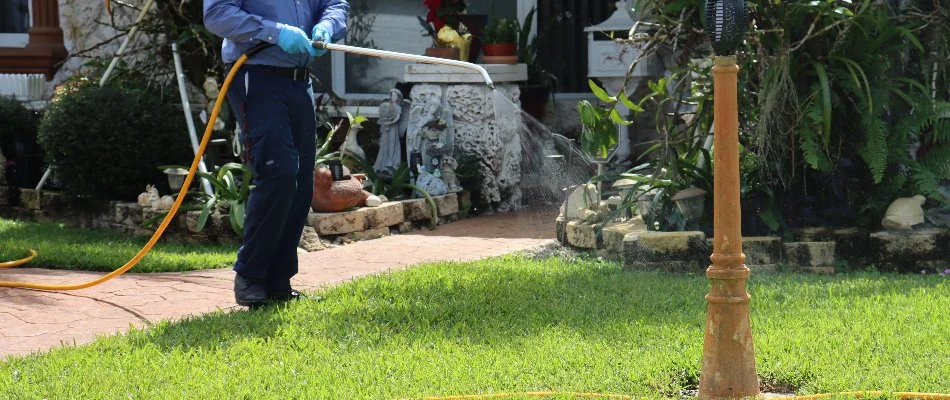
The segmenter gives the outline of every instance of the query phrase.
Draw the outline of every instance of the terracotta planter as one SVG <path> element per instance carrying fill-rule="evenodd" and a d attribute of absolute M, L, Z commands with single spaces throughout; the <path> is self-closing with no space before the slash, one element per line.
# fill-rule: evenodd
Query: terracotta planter
<path fill-rule="evenodd" d="M 482 46 L 483 52 L 485 56 L 495 57 L 502 56 L 517 56 L 517 47 L 515 43 L 500 43 L 498 44 L 483 44 Z"/>
<path fill-rule="evenodd" d="M 332 175 L 329 169 L 325 168 L 321 168 L 314 171 L 314 189 L 311 206 L 312 210 L 316 212 L 340 212 L 355 207 L 364 205 L 367 198 L 370 194 L 362 189 L 362 181 L 366 177 L 362 175 L 353 175 L 339 181 L 333 181 Z"/>
<path fill-rule="evenodd" d="M 460 58 L 460 50 L 456 48 L 438 47 L 434 47 L 425 49 L 425 55 L 431 57 L 442 58 L 446 59 L 459 60 Z"/>

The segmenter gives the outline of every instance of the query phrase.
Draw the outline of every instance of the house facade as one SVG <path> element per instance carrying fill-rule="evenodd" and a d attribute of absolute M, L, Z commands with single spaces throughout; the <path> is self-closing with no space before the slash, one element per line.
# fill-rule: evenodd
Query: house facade
<path fill-rule="evenodd" d="M 51 80 L 61 62 L 66 59 L 68 52 L 64 42 L 64 35 L 60 23 L 59 4 L 57 0 L 6 0 L 0 4 L 0 73 L 43 74 Z"/>
<path fill-rule="evenodd" d="M 107 56 L 118 48 L 120 40 L 114 40 L 117 32 L 102 23 L 108 18 L 101 0 L 5 0 L 0 6 L 0 74 L 43 74 L 52 86 L 69 76 L 87 60 L 86 56 Z M 583 28 L 605 20 L 616 8 L 614 0 L 468 0 L 468 13 L 524 20 L 532 8 L 537 10 L 537 17 L 532 29 L 532 37 L 541 35 L 538 52 L 547 69 L 558 78 L 558 93 L 586 93 L 586 43 Z M 418 19 L 427 12 L 421 0 L 351 0 L 350 30 L 347 43 L 421 55 L 432 41 L 423 35 Z M 401 81 L 405 62 L 375 59 L 356 55 L 332 54 L 316 61 L 317 76 L 333 91 L 348 100 L 383 99 L 396 82 Z M 117 22 L 131 24 L 135 12 L 120 9 L 116 14 Z"/>

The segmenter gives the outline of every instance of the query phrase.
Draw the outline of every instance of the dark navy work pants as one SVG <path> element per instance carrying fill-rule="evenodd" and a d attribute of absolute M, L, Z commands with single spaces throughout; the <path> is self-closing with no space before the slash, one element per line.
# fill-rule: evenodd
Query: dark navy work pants
<path fill-rule="evenodd" d="M 291 78 L 265 71 L 259 66 L 245 65 L 235 78 L 227 94 L 228 101 L 243 131 L 244 159 L 253 172 L 253 188 L 247 203 L 242 245 L 234 269 L 239 275 L 249 278 L 265 279 L 270 290 L 288 290 L 289 279 L 298 272 L 297 246 L 310 209 L 313 187 L 313 170 L 316 149 L 315 136 L 316 125 L 313 96 L 309 80 L 295 81 Z"/>

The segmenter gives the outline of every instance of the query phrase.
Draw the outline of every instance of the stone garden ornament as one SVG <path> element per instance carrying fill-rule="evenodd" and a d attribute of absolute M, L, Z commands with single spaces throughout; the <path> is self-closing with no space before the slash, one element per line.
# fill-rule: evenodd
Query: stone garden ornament
<path fill-rule="evenodd" d="M 908 198 L 898 198 L 889 206 L 882 221 L 882 226 L 888 230 L 911 230 L 914 226 L 925 222 L 922 207 L 926 200 L 925 196 L 918 195 Z"/>
<path fill-rule="evenodd" d="M 402 91 L 393 88 L 390 92 L 390 100 L 383 102 L 379 107 L 379 119 L 380 131 L 379 152 L 373 168 L 377 173 L 385 174 L 398 168 L 402 159 L 402 149 L 401 140 L 405 138 L 409 122 L 409 111 L 411 107 L 411 102 L 403 99 Z"/>
<path fill-rule="evenodd" d="M 462 190 L 457 179 L 456 170 L 458 167 L 458 162 L 452 155 L 444 155 L 441 160 L 441 178 L 445 184 L 448 192 L 457 192 Z"/>
<path fill-rule="evenodd" d="M 438 157 L 433 153 L 440 153 L 444 151 L 451 155 L 454 151 L 456 133 L 452 108 L 445 100 L 441 89 L 436 86 L 425 85 L 413 88 L 414 100 L 410 108 L 408 128 L 406 133 L 407 161 L 414 152 L 420 153 L 427 171 L 432 172 L 439 166 L 432 164 L 432 159 Z"/>
<path fill-rule="evenodd" d="M 358 122 L 353 122 L 350 126 L 347 132 L 347 135 L 343 143 L 339 149 L 339 152 L 344 161 L 344 164 L 348 167 L 352 169 L 353 166 L 351 161 L 347 159 L 347 155 L 355 156 L 365 160 L 366 157 L 365 152 L 360 146 L 357 139 L 359 131 L 362 129 L 362 125 Z"/>
<path fill-rule="evenodd" d="M 146 207 L 151 207 L 155 208 L 155 205 L 159 203 L 160 199 L 159 193 L 157 189 L 152 185 L 147 185 L 145 191 L 139 195 L 137 199 L 137 203 L 141 206 Z"/>

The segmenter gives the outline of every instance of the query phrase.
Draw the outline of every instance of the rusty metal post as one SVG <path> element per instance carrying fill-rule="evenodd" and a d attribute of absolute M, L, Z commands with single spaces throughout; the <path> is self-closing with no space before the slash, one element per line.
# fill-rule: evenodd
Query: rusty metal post
<path fill-rule="evenodd" d="M 714 238 L 712 262 L 706 273 L 710 283 L 710 293 L 706 296 L 707 310 L 702 365 L 699 386 L 699 399 L 733 399 L 759 396 L 759 384 L 756 371 L 750 320 L 750 297 L 746 288 L 750 271 L 744 264 L 745 256 L 742 252 L 739 171 L 737 90 L 738 67 L 735 56 L 715 56 L 712 70 L 714 81 L 714 158 Z"/>

